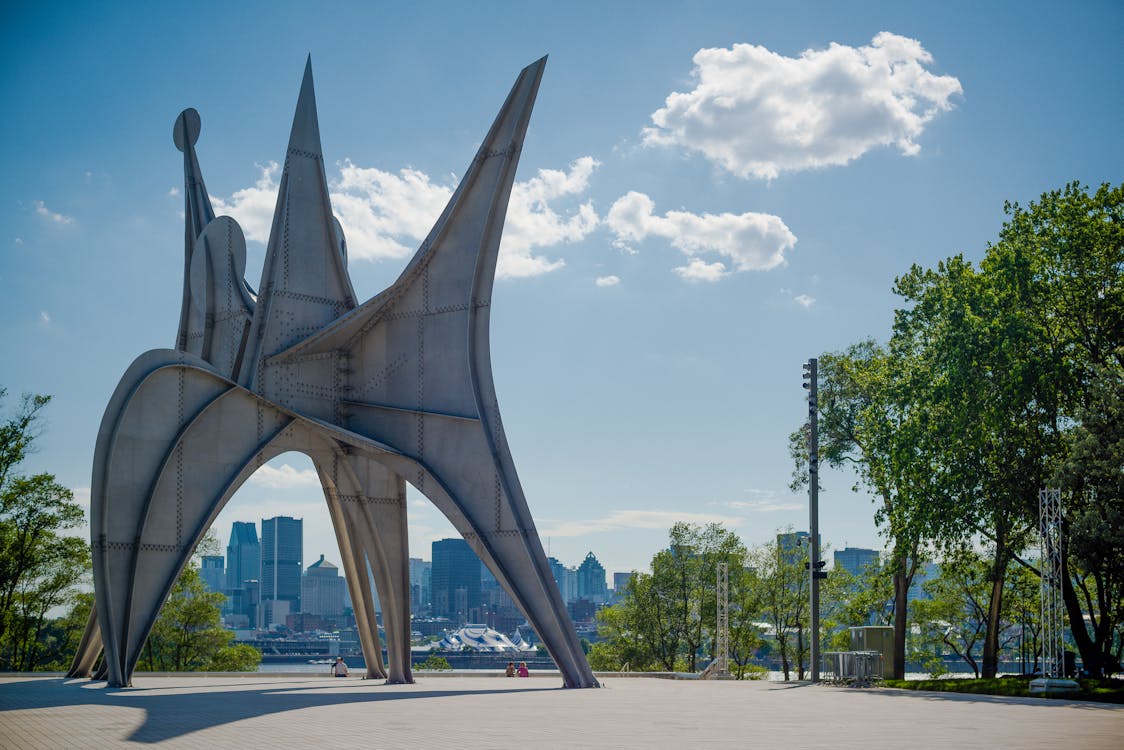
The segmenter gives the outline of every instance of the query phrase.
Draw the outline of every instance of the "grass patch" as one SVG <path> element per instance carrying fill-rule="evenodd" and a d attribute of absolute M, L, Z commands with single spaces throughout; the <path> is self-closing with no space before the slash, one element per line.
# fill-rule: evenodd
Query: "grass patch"
<path fill-rule="evenodd" d="M 1029 684 L 1032 678 L 1028 676 L 1008 676 L 991 679 L 891 680 L 884 680 L 881 684 L 885 687 L 902 689 L 1018 697 L 1030 697 Z M 1124 704 L 1124 680 L 1110 679 L 1105 680 L 1083 679 L 1077 681 L 1082 690 L 1061 696 L 1049 696 L 1060 698 Z"/>

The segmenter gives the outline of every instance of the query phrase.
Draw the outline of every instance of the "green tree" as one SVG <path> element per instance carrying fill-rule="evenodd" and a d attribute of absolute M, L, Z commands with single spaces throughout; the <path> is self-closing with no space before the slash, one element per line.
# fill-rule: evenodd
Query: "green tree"
<path fill-rule="evenodd" d="M 916 395 L 928 387 L 928 378 L 914 351 L 897 341 L 888 349 L 869 339 L 836 353 L 824 353 L 819 359 L 819 425 L 821 462 L 832 467 L 851 467 L 859 478 L 852 491 L 869 491 L 876 505 L 874 521 L 889 543 L 887 565 L 893 590 L 893 625 L 895 629 L 894 674 L 900 679 L 905 674 L 905 645 L 908 621 L 908 593 L 930 539 L 961 537 L 959 515 L 949 509 L 949 496 L 939 484 L 941 475 L 932 471 L 941 436 L 933 432 L 930 415 Z M 802 430 L 790 435 L 790 453 L 794 461 L 793 490 L 808 485 L 807 451 Z"/>
<path fill-rule="evenodd" d="M 52 611 L 67 605 L 74 597 L 74 588 L 89 568 L 88 545 L 82 540 L 59 533 L 82 524 L 85 512 L 73 500 L 71 491 L 57 482 L 52 474 L 22 475 L 14 472 L 33 447 L 40 412 L 50 400 L 48 396 L 26 396 L 14 415 L 0 425 L 0 670 L 34 670 L 57 658 L 57 643 L 47 637 Z M 0 400 L 6 393 L 0 388 Z"/>
<path fill-rule="evenodd" d="M 984 642 L 981 671 L 986 678 L 995 675 L 1000 647 L 1000 617 L 1008 567 L 1032 538 L 1037 519 L 1038 493 L 1067 459 L 1091 414 L 1097 381 L 1118 382 L 1124 362 L 1124 272 L 1124 189 L 1103 185 L 1092 195 L 1075 182 L 1045 195 L 1025 209 L 1014 203 L 1004 206 L 1008 217 L 994 246 L 990 246 L 978 270 L 958 256 L 927 272 L 915 267 L 898 281 L 897 290 L 909 306 L 896 314 L 894 341 L 922 363 L 930 385 L 916 390 L 915 398 L 929 407 L 930 430 L 945 437 L 933 471 L 959 505 L 970 526 L 990 542 L 994 551 L 989 572 L 988 628 Z M 1063 595 L 1084 661 L 1095 672 L 1103 672 L 1111 629 L 1084 633 L 1082 604 L 1107 614 L 1117 607 L 1110 580 L 1086 579 L 1077 560 L 1071 575 L 1063 578 Z M 1068 492 L 1064 533 L 1111 533 L 1111 524 L 1075 525 L 1086 504 L 1083 492 Z M 1079 490 L 1080 475 L 1096 471 L 1096 462 L 1069 472 L 1069 486 Z M 1100 429 L 1101 442 L 1100 455 L 1111 455 L 1111 438 Z M 1083 579 L 1096 590 L 1082 602 L 1078 593 Z M 1119 475 L 1119 461 L 1111 469 Z"/>
<path fill-rule="evenodd" d="M 188 565 L 179 576 L 162 608 L 144 647 L 138 666 L 141 671 L 255 671 L 262 655 L 255 649 L 244 644 L 232 644 L 234 634 L 222 627 L 220 611 L 224 598 L 221 593 L 208 591 L 194 565 Z"/>
<path fill-rule="evenodd" d="M 1124 649 L 1124 483 L 1124 376 L 1104 367 L 1088 389 L 1085 405 L 1077 412 L 1078 422 L 1068 434 L 1069 453 L 1055 480 L 1069 498 L 1065 528 L 1067 586 L 1063 592 L 1073 635 L 1086 670 L 1095 675 L 1106 676 L 1119 671 Z"/>
<path fill-rule="evenodd" d="M 737 535 L 716 524 L 701 526 L 677 522 L 669 531 L 669 546 L 652 557 L 651 573 L 634 572 L 619 604 L 599 610 L 598 617 L 600 642 L 593 645 L 589 656 L 595 669 L 620 669 L 627 664 L 631 670 L 696 671 L 698 659 L 705 654 L 714 657 L 714 636 L 716 615 L 717 563 L 723 560 L 729 565 L 732 586 L 743 569 L 746 552 Z"/>
<path fill-rule="evenodd" d="M 757 590 L 756 596 L 760 609 L 760 615 L 772 630 L 776 652 L 780 659 L 785 681 L 789 680 L 794 666 L 799 679 L 804 679 L 805 667 L 810 648 L 807 636 L 807 628 L 810 622 L 809 577 L 804 565 L 809 559 L 804 547 L 794 551 L 783 549 L 774 541 L 750 551 L 749 564 L 754 573 L 752 581 Z"/>
<path fill-rule="evenodd" d="M 976 677 L 980 677 L 980 646 L 986 633 L 990 590 L 988 579 L 988 560 L 970 550 L 962 549 L 947 557 L 941 565 L 939 575 L 925 582 L 922 587 L 927 596 L 913 604 L 913 618 L 917 634 L 914 651 L 915 658 L 927 662 L 933 657 L 939 657 L 946 653 L 954 654 L 966 663 Z"/>

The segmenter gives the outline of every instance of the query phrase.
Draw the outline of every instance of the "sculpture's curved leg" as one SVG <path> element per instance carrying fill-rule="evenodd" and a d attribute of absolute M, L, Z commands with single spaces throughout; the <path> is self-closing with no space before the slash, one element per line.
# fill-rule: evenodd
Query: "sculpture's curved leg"
<path fill-rule="evenodd" d="M 98 656 L 102 649 L 101 633 L 98 625 L 96 608 L 92 607 L 84 630 L 70 668 L 66 676 L 70 678 L 89 678 Z"/>
<path fill-rule="evenodd" d="M 351 596 L 354 615 L 366 666 L 366 677 L 372 679 L 387 679 L 387 673 L 383 659 L 374 606 L 374 601 L 367 573 L 366 557 L 357 539 L 357 535 L 345 518 L 344 510 L 336 487 L 323 468 L 325 461 L 314 459 L 323 487 L 341 556 L 345 577 Z"/>
<path fill-rule="evenodd" d="M 388 650 L 388 683 L 413 683 L 410 660 L 408 541 L 405 504 L 405 482 L 384 466 L 349 448 L 334 450 L 331 465 L 321 468 L 322 476 L 326 474 L 340 504 L 348 535 L 357 540 L 370 567 L 378 591 Z"/>

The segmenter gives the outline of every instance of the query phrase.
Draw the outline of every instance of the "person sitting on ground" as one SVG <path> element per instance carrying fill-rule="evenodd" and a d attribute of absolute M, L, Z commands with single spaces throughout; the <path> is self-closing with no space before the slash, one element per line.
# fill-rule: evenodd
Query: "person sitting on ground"
<path fill-rule="evenodd" d="M 516 676 L 516 671 L 515 667 L 514 662 L 509 662 L 506 668 L 505 672 L 505 676 L 510 678 Z"/>
<path fill-rule="evenodd" d="M 342 656 L 338 656 L 332 670 L 333 677 L 348 677 L 348 668 L 344 661 Z"/>
<path fill-rule="evenodd" d="M 518 669 L 518 677 L 529 677 L 529 671 L 525 662 L 520 662 Z"/>

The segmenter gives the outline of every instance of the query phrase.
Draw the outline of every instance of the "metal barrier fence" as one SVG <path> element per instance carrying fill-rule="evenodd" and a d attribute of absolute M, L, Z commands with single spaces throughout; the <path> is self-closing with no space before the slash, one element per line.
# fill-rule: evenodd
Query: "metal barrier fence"
<path fill-rule="evenodd" d="M 883 654 L 878 651 L 851 651 L 847 652 L 825 652 L 822 657 L 821 671 L 823 680 L 835 682 L 868 684 L 883 678 Z"/>

